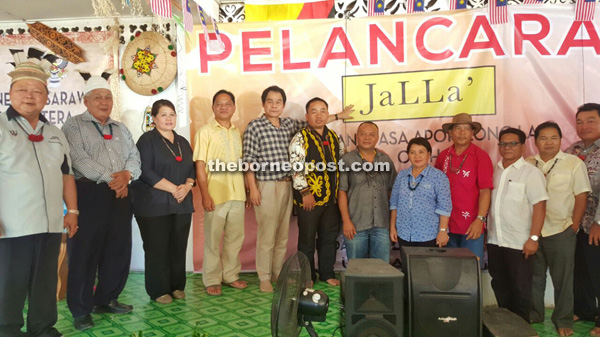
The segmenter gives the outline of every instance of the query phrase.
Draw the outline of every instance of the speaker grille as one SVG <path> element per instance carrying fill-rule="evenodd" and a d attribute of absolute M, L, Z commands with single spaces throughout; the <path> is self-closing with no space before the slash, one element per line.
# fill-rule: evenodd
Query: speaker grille
<path fill-rule="evenodd" d="M 383 320 L 379 319 L 371 319 L 367 320 L 364 320 L 358 324 L 357 324 L 350 337 L 402 337 L 402 335 L 396 332 L 395 328 L 387 322 Z"/>
<path fill-rule="evenodd" d="M 354 307 L 357 313 L 388 313 L 394 311 L 394 296 L 389 296 L 394 293 L 394 284 L 391 282 L 378 282 L 371 280 L 366 282 L 358 281 L 355 284 Z"/>
<path fill-rule="evenodd" d="M 344 297 L 344 308 L 343 319 L 345 324 L 343 336 L 350 337 L 402 337 L 404 322 L 403 316 L 404 304 L 404 275 L 399 271 L 381 259 L 351 259 L 342 279 L 342 297 Z"/>
<path fill-rule="evenodd" d="M 431 249 L 415 247 L 405 247 L 403 251 L 403 266 L 407 268 L 407 273 L 409 305 L 409 336 L 414 337 L 429 337 L 448 336 L 477 337 L 481 336 L 481 299 L 479 263 L 473 254 L 467 250 L 459 248 L 447 249 Z"/>

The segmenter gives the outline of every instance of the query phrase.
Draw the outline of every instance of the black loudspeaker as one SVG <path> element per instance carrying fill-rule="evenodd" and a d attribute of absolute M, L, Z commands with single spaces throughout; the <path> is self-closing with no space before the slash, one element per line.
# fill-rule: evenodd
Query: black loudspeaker
<path fill-rule="evenodd" d="M 529 323 L 519 316 L 504 308 L 490 307 L 486 307 L 483 311 L 482 317 L 483 323 L 483 337 L 536 337 L 539 335 L 534 328 Z"/>
<path fill-rule="evenodd" d="M 407 279 L 408 325 L 408 337 L 482 337 L 482 315 L 481 274 L 477 257 L 470 251 L 463 248 L 438 248 L 416 247 L 402 247 L 402 267 Z"/>
<path fill-rule="evenodd" d="M 342 312 L 345 316 L 345 337 L 403 337 L 404 283 L 404 274 L 381 259 L 351 259 L 345 272 L 342 276 L 342 298 L 343 308 Z"/>

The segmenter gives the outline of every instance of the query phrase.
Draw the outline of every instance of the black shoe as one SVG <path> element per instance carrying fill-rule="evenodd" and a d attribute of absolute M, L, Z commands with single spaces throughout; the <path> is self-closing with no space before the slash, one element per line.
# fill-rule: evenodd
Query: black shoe
<path fill-rule="evenodd" d="M 95 325 L 90 314 L 87 315 L 75 318 L 73 324 L 76 330 L 83 331 L 91 328 Z"/>
<path fill-rule="evenodd" d="M 133 306 L 131 305 L 124 304 L 120 303 L 116 300 L 111 300 L 108 305 L 102 306 L 95 306 L 93 310 L 93 313 L 98 314 L 104 313 L 125 314 L 130 312 L 133 310 Z"/>

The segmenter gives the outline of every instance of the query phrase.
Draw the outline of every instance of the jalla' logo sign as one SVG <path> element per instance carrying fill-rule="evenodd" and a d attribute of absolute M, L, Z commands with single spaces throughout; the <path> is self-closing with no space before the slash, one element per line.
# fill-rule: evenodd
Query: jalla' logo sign
<path fill-rule="evenodd" d="M 496 110 L 495 97 L 495 68 L 491 66 L 399 73 L 347 76 L 343 77 L 344 93 L 344 105 L 354 104 L 357 111 L 354 115 L 353 121 L 372 120 L 386 120 L 409 119 L 450 116 L 463 112 L 479 115 L 495 114 Z"/>

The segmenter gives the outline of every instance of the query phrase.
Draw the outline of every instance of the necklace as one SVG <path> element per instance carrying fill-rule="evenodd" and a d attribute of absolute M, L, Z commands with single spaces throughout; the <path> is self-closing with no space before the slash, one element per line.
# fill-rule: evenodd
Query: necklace
<path fill-rule="evenodd" d="M 449 161 L 449 165 L 450 171 L 456 173 L 454 174 L 459 174 L 462 168 L 462 167 L 466 160 L 468 155 L 466 153 L 463 159 L 458 168 L 454 168 L 452 165 L 452 154 L 448 153 L 448 154 L 450 157 Z"/>
<path fill-rule="evenodd" d="M 548 171 L 549 172 L 544 173 L 545 178 L 552 170 L 555 166 L 558 160 L 558 159 L 557 157 L 554 161 L 554 162 L 551 167 Z M 535 160 L 536 164 L 536 168 L 540 168 L 538 166 L 538 161 L 537 159 Z M 541 168 L 540 170 L 543 172 L 543 171 Z"/>
<path fill-rule="evenodd" d="M 179 151 L 179 155 L 176 155 L 169 145 L 167 143 L 163 137 L 161 136 L 162 141 L 172 154 L 175 158 L 175 161 L 180 162 L 182 161 L 182 153 L 179 142 L 177 142 L 178 149 Z"/>
<path fill-rule="evenodd" d="M 368 171 L 365 170 L 366 175 L 370 178 L 374 178 L 376 176 L 377 172 L 377 171 L 374 170 Z M 358 152 L 361 159 L 361 161 L 363 169 L 364 169 L 364 165 L 367 161 L 363 156 L 359 150 Z M 374 149 L 373 150 L 374 154 L 373 161 L 373 165 L 375 162 L 375 156 L 377 153 L 378 152 Z M 367 179 L 367 182 L 370 186 L 370 183 L 369 179 Z"/>
<path fill-rule="evenodd" d="M 17 120 L 17 125 L 28 135 L 28 139 L 33 142 L 40 142 L 44 139 L 43 132 L 44 125 L 43 124 L 41 128 L 39 134 L 29 134 Z"/>
<path fill-rule="evenodd" d="M 93 122 L 94 125 L 97 130 L 102 137 L 106 140 L 111 140 L 113 136 L 113 131 L 112 124 L 109 124 L 109 126 L 110 134 L 108 135 L 103 134 L 103 133 L 100 129 L 100 128 L 96 122 Z"/>
<path fill-rule="evenodd" d="M 411 180 L 409 177 L 408 182 L 408 186 L 409 190 L 414 191 L 417 189 L 423 179 L 423 175 L 420 175 L 418 181 L 417 179 L 413 177 L 413 181 L 411 184 Z M 410 176 L 412 177 L 412 173 Z"/>

